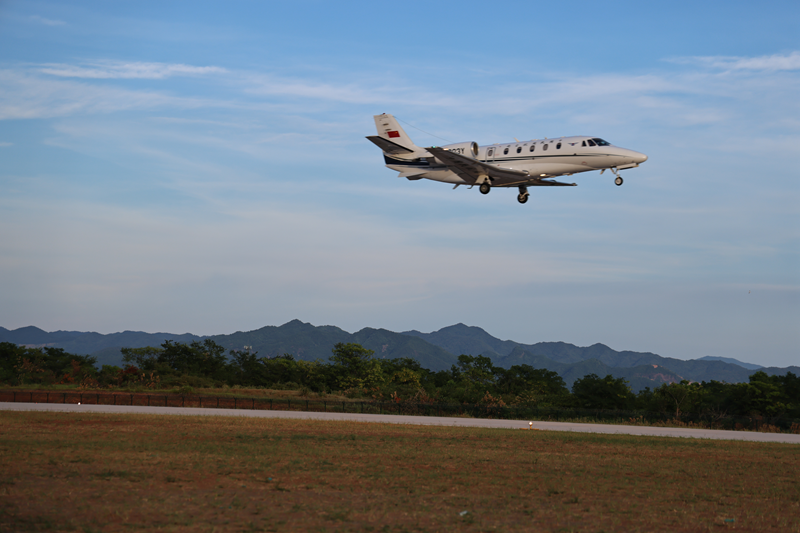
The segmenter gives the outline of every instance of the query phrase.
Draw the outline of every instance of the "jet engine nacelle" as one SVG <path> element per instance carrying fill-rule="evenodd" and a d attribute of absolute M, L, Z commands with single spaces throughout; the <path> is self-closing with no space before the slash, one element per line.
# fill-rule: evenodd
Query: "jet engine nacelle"
<path fill-rule="evenodd" d="M 472 158 L 477 158 L 479 152 L 479 148 L 477 142 L 461 142 L 463 143 L 449 144 L 451 145 L 442 146 L 441 148 L 457 154 Z"/>

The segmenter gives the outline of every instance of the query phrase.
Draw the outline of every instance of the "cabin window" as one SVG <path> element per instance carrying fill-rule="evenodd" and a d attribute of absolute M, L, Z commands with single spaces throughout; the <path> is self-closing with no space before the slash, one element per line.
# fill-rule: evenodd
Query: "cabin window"
<path fill-rule="evenodd" d="M 493 155 L 493 148 L 489 148 L 487 152 L 487 157 L 492 157 Z"/>
<path fill-rule="evenodd" d="M 507 146 L 504 150 L 504 155 L 507 155 L 509 151 L 509 149 Z"/>
<path fill-rule="evenodd" d="M 532 144 L 530 147 L 530 152 L 534 152 L 535 149 L 535 145 Z"/>
<path fill-rule="evenodd" d="M 595 142 L 594 141 L 590 139 L 589 141 L 588 139 L 589 146 L 596 146 Z"/>
<path fill-rule="evenodd" d="M 544 144 L 543 149 L 543 151 L 547 151 L 549 146 L 548 144 Z"/>
<path fill-rule="evenodd" d="M 582 143 L 582 146 L 585 147 L 587 146 L 585 139 Z"/>
<path fill-rule="evenodd" d="M 560 149 L 561 148 L 561 144 L 560 142 L 556 145 L 556 149 Z"/>
<path fill-rule="evenodd" d="M 606 141 L 602 139 L 598 138 L 594 138 L 593 140 L 597 145 L 598 146 L 608 146 L 611 144 Z"/>
<path fill-rule="evenodd" d="M 522 147 L 517 147 L 517 153 L 521 153 L 522 149 Z"/>

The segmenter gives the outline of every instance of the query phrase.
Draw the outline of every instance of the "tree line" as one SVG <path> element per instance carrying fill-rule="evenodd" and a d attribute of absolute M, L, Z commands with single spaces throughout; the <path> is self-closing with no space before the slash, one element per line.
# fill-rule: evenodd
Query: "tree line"
<path fill-rule="evenodd" d="M 570 390 L 558 373 L 521 364 L 506 369 L 494 366 L 490 358 L 482 356 L 460 355 L 450 370 L 430 371 L 411 358 L 375 359 L 374 352 L 354 343 L 336 343 L 329 361 L 301 361 L 290 354 L 269 358 L 247 351 L 227 350 L 210 339 L 188 343 L 166 341 L 160 347 L 122 348 L 124 367 L 105 365 L 98 369 L 95 357 L 70 354 L 59 348 L 24 348 L 8 342 L 0 343 L 0 384 L 73 384 L 82 388 L 119 387 L 142 389 L 181 387 L 195 388 L 233 386 L 299 390 L 303 394 L 339 392 L 350 397 L 399 402 L 474 404 L 496 407 L 522 405 L 541 408 L 625 410 L 670 413 L 677 418 L 690 414 L 717 417 L 780 417 L 800 419 L 800 378 L 792 373 L 780 376 L 757 372 L 751 375 L 748 383 L 700 382 L 667 383 L 633 393 L 625 379 L 591 374 L 575 381 Z"/>

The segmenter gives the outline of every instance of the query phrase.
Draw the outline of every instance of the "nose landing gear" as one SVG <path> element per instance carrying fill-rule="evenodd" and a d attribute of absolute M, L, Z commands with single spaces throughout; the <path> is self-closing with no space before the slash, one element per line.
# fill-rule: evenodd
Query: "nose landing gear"
<path fill-rule="evenodd" d="M 520 186 L 519 189 L 519 193 L 517 197 L 518 203 L 522 204 L 526 203 L 528 200 L 529 194 L 526 187 L 524 186 Z"/>
<path fill-rule="evenodd" d="M 622 178 L 619 176 L 618 169 L 614 167 L 611 168 L 612 173 L 616 176 L 614 182 L 617 186 L 621 186 L 624 182 Z"/>

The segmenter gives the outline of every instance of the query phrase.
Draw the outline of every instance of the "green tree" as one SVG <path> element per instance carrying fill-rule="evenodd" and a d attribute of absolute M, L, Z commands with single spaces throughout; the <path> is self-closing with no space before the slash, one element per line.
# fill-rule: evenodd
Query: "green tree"
<path fill-rule="evenodd" d="M 497 387 L 500 393 L 518 395 L 526 393 L 533 394 L 539 397 L 556 396 L 562 396 L 570 393 L 564 381 L 556 372 L 545 369 L 537 369 L 525 364 L 513 366 L 504 372 L 497 382 Z"/>
<path fill-rule="evenodd" d="M 18 357 L 17 363 L 14 367 L 17 379 L 17 383 L 21 385 L 30 384 L 53 384 L 56 380 L 56 373 L 48 368 L 46 353 L 39 349 L 27 349 L 24 353 Z"/>
<path fill-rule="evenodd" d="M 65 378 L 72 381 L 96 374 L 96 359 L 92 356 L 72 354 L 60 348 L 49 347 L 39 348 L 28 348 L 8 342 L 1 342 L 0 347 L 0 382 L 25 384 L 32 383 L 52 383 Z"/>
<path fill-rule="evenodd" d="M 18 381 L 18 371 L 17 366 L 20 364 L 21 358 L 27 356 L 27 349 L 10 342 L 0 342 L 0 383 L 10 383 Z"/>
<path fill-rule="evenodd" d="M 735 410 L 739 415 L 748 416 L 756 415 L 767 416 L 777 416 L 783 414 L 787 409 L 787 399 L 779 383 L 774 380 L 763 371 L 759 371 L 749 376 L 749 383 L 741 383 L 734 385 L 734 393 L 731 398 Z"/>
<path fill-rule="evenodd" d="M 339 388 L 343 390 L 357 388 L 373 387 L 382 383 L 384 378 L 382 374 L 380 362 L 374 358 L 374 351 L 367 349 L 356 343 L 337 343 L 332 350 L 333 354 L 330 359 L 332 376 Z"/>
<path fill-rule="evenodd" d="M 163 353 L 163 349 L 149 346 L 138 348 L 121 348 L 122 360 L 126 364 L 135 366 L 143 371 L 150 372 L 155 371 L 159 360 L 159 356 Z"/>
<path fill-rule="evenodd" d="M 158 362 L 166 364 L 179 374 L 198 376 L 224 381 L 228 379 L 230 370 L 224 348 L 210 339 L 206 339 L 202 342 L 194 341 L 188 345 L 184 343 L 174 343 L 168 339 L 162 345 L 162 350 L 157 357 Z"/>
<path fill-rule="evenodd" d="M 782 391 L 786 406 L 786 411 L 785 416 L 792 418 L 800 418 L 800 377 L 791 372 L 787 372 L 784 376 L 770 376 L 772 382 L 778 384 Z"/>
<path fill-rule="evenodd" d="M 702 386 L 698 383 L 691 383 L 687 380 L 683 380 L 679 383 L 664 383 L 654 391 L 654 396 L 656 400 L 660 400 L 671 408 L 675 410 L 675 417 L 679 419 L 682 413 L 695 410 L 702 396 Z"/>
<path fill-rule="evenodd" d="M 611 375 L 601 378 L 595 374 L 590 374 L 574 382 L 572 391 L 578 405 L 584 408 L 595 409 L 626 409 L 631 407 L 635 398 L 625 378 L 615 378 Z"/>
<path fill-rule="evenodd" d="M 230 350 L 230 356 L 232 361 L 233 373 L 233 380 L 236 384 L 246 386 L 262 386 L 270 383 L 267 371 L 261 359 L 257 357 L 257 352 Z"/>

